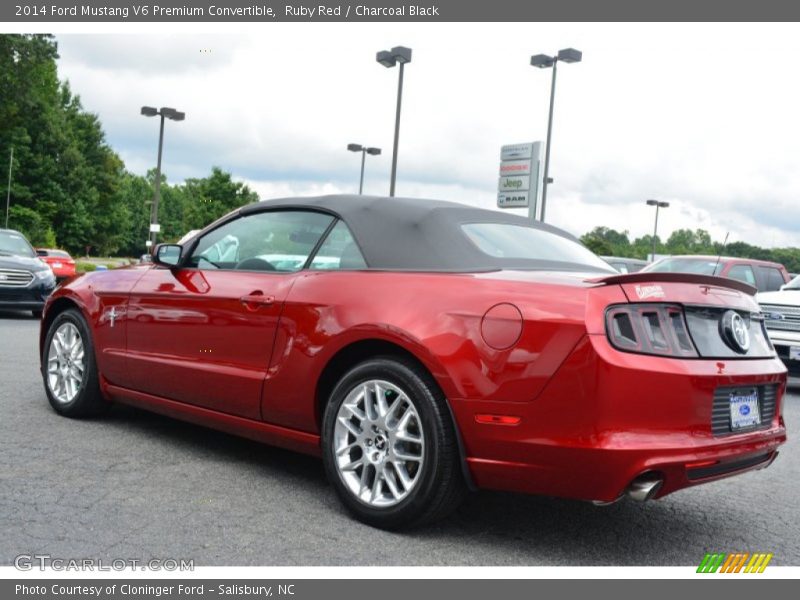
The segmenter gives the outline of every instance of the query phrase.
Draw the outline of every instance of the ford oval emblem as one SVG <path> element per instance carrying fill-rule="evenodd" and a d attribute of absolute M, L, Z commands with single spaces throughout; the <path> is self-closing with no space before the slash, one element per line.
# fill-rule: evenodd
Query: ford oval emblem
<path fill-rule="evenodd" d="M 749 350 L 750 344 L 750 338 L 749 327 L 743 318 L 735 311 L 731 310 L 727 310 L 723 315 L 720 322 L 720 332 L 723 339 L 729 347 L 738 353 L 745 354 Z"/>
<path fill-rule="evenodd" d="M 750 412 L 750 407 L 747 405 L 742 405 L 739 407 L 739 411 L 742 416 L 747 416 Z"/>

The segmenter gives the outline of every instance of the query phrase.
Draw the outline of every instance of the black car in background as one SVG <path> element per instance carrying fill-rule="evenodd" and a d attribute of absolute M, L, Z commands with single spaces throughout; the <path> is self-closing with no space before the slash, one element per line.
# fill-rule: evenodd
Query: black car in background
<path fill-rule="evenodd" d="M 29 310 L 37 317 L 41 315 L 45 300 L 52 292 L 56 285 L 56 279 L 50 267 L 39 259 L 31 245 L 21 233 L 8 229 L 0 229 L 0 309 Z"/>

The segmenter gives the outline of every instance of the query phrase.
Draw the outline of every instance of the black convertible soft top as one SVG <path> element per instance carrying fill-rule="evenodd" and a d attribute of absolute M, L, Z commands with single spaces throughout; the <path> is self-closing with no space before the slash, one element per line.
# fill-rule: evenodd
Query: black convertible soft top
<path fill-rule="evenodd" d="M 555 261 L 495 257 L 482 252 L 467 236 L 461 226 L 470 223 L 504 223 L 542 230 L 580 244 L 576 238 L 563 230 L 519 216 L 445 201 L 424 199 L 357 195 L 331 195 L 327 196 L 267 200 L 247 205 L 238 210 L 241 215 L 283 208 L 307 209 L 327 212 L 343 219 L 350 229 L 370 269 L 429 271 L 489 271 L 507 268 L 600 271 L 596 266 Z"/>

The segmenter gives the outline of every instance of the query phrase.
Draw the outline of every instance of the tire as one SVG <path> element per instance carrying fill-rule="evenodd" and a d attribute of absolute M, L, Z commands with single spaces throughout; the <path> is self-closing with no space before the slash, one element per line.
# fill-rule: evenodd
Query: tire
<path fill-rule="evenodd" d="M 76 309 L 69 309 L 57 315 L 50 325 L 46 336 L 41 359 L 43 381 L 48 400 L 55 411 L 66 417 L 79 418 L 98 415 L 105 411 L 109 405 L 103 398 L 100 389 L 93 344 L 88 326 L 82 314 Z M 78 351 L 78 342 L 83 351 Z"/>
<path fill-rule="evenodd" d="M 358 520 L 378 528 L 392 530 L 414 527 L 443 518 L 457 508 L 467 491 L 462 477 L 457 440 L 445 398 L 430 375 L 413 362 L 394 357 L 378 357 L 359 364 L 343 376 L 334 389 L 325 408 L 322 431 L 322 452 L 325 471 L 343 504 Z"/>
<path fill-rule="evenodd" d="M 33 317 L 37 319 L 41 319 L 43 314 L 43 311 L 41 310 L 32 310 L 31 312 Z"/>

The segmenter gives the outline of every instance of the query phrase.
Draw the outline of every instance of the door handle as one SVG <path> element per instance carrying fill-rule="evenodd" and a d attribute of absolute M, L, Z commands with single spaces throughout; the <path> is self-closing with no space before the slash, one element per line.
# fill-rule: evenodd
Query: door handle
<path fill-rule="evenodd" d="M 263 292 L 257 291 L 240 298 L 241 302 L 249 307 L 256 308 L 260 305 L 264 305 L 268 306 L 273 304 L 275 300 L 275 297 L 271 295 L 264 295 Z"/>

